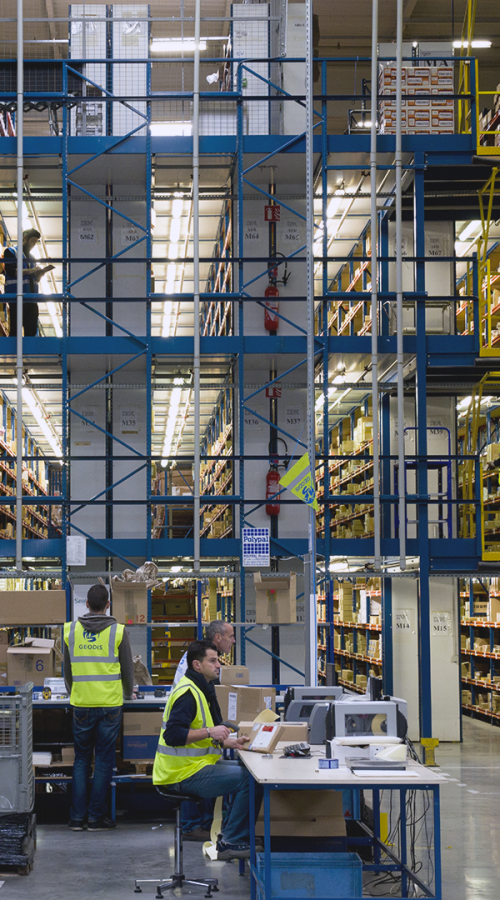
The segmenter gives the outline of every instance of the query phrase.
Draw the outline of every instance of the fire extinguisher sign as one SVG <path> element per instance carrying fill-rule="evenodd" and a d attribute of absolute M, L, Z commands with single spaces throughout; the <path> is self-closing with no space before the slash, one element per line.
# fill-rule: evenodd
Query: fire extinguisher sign
<path fill-rule="evenodd" d="M 278 205 L 264 205 L 265 221 L 267 222 L 280 221 L 281 213 L 281 207 Z"/>
<path fill-rule="evenodd" d="M 270 532 L 269 528 L 242 528 L 242 562 L 243 566 L 258 567 L 270 567 Z"/>

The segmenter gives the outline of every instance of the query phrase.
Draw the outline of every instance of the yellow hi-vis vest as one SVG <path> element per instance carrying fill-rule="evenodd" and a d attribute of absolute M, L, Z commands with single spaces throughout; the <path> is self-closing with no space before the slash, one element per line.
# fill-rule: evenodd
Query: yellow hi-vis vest
<path fill-rule="evenodd" d="M 68 647 L 72 673 L 72 685 L 70 704 L 77 707 L 115 707 L 123 705 L 123 692 L 119 659 L 119 649 L 124 633 L 124 625 L 113 622 L 110 627 L 96 633 L 84 628 L 80 621 L 64 623 L 64 641 Z"/>
<path fill-rule="evenodd" d="M 215 764 L 222 755 L 222 749 L 214 747 L 211 738 L 204 738 L 194 743 L 179 747 L 168 746 L 165 741 L 165 729 L 173 705 L 178 698 L 190 690 L 196 701 L 196 714 L 190 726 L 192 730 L 215 726 L 213 720 L 207 699 L 197 686 L 187 677 L 183 676 L 170 694 L 165 709 L 160 737 L 154 763 L 153 774 L 153 784 L 176 784 L 190 777 L 205 766 Z"/>

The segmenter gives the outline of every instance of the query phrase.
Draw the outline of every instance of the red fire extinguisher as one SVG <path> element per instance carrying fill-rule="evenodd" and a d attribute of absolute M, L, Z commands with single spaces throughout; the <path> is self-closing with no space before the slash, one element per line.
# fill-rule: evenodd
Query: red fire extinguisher
<path fill-rule="evenodd" d="M 266 299 L 265 304 L 265 317 L 264 321 L 265 329 L 269 331 L 277 331 L 279 324 L 279 318 L 277 314 L 279 310 L 279 292 L 276 286 L 272 284 L 269 284 L 265 291 L 265 297 L 270 299 Z"/>
<path fill-rule="evenodd" d="M 280 491 L 280 476 L 278 470 L 275 468 L 270 468 L 266 476 L 266 500 L 276 494 Z M 271 516 L 274 515 L 278 515 L 280 511 L 280 504 L 275 496 L 271 503 L 267 504 L 265 508 L 267 515 Z"/>

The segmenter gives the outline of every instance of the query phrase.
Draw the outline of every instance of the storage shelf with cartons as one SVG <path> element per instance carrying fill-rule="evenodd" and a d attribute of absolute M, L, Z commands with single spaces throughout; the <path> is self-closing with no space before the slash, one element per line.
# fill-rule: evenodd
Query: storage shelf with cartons
<path fill-rule="evenodd" d="M 196 605 L 196 581 L 176 579 L 175 586 L 169 585 L 168 589 L 157 588 L 152 593 L 152 610 L 151 647 L 152 666 L 151 675 L 154 684 L 167 685 L 172 683 L 178 663 L 189 645 L 197 636 Z"/>
<path fill-rule="evenodd" d="M 205 625 L 217 619 L 231 622 L 235 620 L 235 611 L 234 580 L 223 576 L 217 577 L 207 579 L 202 590 L 202 620 Z"/>
<path fill-rule="evenodd" d="M 152 498 L 168 496 L 185 498 L 183 502 L 170 503 L 166 504 L 160 501 L 152 506 L 152 537 L 157 538 L 167 537 L 171 539 L 184 538 L 189 534 L 193 526 L 193 487 L 192 466 L 178 462 L 175 468 L 170 467 L 166 469 L 161 468 L 153 473 L 152 488 Z"/>
<path fill-rule="evenodd" d="M 373 514 L 374 509 L 373 502 L 362 503 L 363 495 L 373 495 L 372 425 L 371 410 L 364 404 L 341 419 L 330 431 L 330 444 L 323 463 L 316 469 L 316 489 L 318 498 L 324 498 L 324 468 L 328 454 L 328 463 L 330 495 L 360 498 L 358 502 L 343 503 L 338 501 L 330 504 L 330 538 L 365 538 L 373 536 L 374 523 Z M 317 518 L 316 530 L 319 537 L 325 537 L 325 512 L 323 507 Z"/>
<path fill-rule="evenodd" d="M 207 428 L 202 448 L 202 455 L 205 459 L 200 468 L 200 493 L 203 498 L 200 511 L 201 516 L 200 535 L 204 537 L 224 538 L 232 536 L 233 526 L 233 505 L 223 501 L 224 495 L 234 495 L 233 434 L 233 407 L 232 388 L 224 387 L 220 394 L 211 420 Z M 206 500 L 209 496 L 215 500 Z"/>
<path fill-rule="evenodd" d="M 233 264 L 230 258 L 232 254 L 232 217 L 231 200 L 224 201 L 213 253 L 214 260 L 211 264 L 207 279 L 206 289 L 208 293 L 218 294 L 231 292 L 233 279 Z M 208 300 L 203 304 L 202 323 L 202 336 L 229 336 L 233 334 L 232 307 L 232 301 L 214 300 Z"/>
<path fill-rule="evenodd" d="M 462 580 L 460 593 L 461 605 L 461 661 L 462 707 L 469 712 L 477 713 L 489 720 L 500 725 L 500 578 L 492 577 L 488 579 Z"/>
<path fill-rule="evenodd" d="M 361 693 L 365 693 L 368 674 L 382 677 L 383 672 L 381 606 L 381 596 L 380 579 L 357 577 L 351 581 L 345 580 L 339 581 L 335 580 L 333 586 L 333 621 L 327 621 L 328 605 L 326 596 L 320 594 L 317 603 L 318 639 L 318 672 L 320 681 L 326 677 L 326 662 L 334 662 L 339 682 Z"/>
<path fill-rule="evenodd" d="M 0 394 L 0 498 L 16 497 L 17 470 L 16 453 L 16 438 L 17 418 L 15 410 L 8 402 L 4 394 Z M 24 449 L 24 455 L 28 458 L 22 469 L 23 496 L 43 497 L 48 495 L 49 466 L 29 432 L 23 424 L 22 430 Z M 23 505 L 23 538 L 51 538 L 60 535 L 60 529 L 56 523 L 51 506 L 43 504 Z M 11 539 L 15 537 L 15 505 L 0 505 L 0 537 Z"/>

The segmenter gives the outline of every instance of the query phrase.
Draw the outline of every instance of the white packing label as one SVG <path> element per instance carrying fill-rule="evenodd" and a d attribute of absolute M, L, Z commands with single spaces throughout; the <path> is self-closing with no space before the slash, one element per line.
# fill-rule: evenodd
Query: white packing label
<path fill-rule="evenodd" d="M 447 611 L 443 611 L 439 612 L 435 612 L 431 613 L 432 629 L 432 634 L 444 636 L 452 634 L 452 624 L 451 613 Z"/>
<path fill-rule="evenodd" d="M 413 629 L 412 625 L 413 615 L 413 611 L 410 609 L 402 610 L 394 610 L 394 624 L 396 632 L 401 633 L 411 633 Z"/>
<path fill-rule="evenodd" d="M 290 249 L 293 250 L 301 246 L 302 238 L 300 220 L 295 217 L 288 216 L 280 222 L 279 231 L 280 239 L 280 250 L 287 255 L 288 255 Z"/>
<path fill-rule="evenodd" d="M 245 222 L 244 233 L 244 239 L 249 241 L 256 242 L 260 240 L 260 230 L 259 225 L 257 219 L 250 219 Z"/>
<path fill-rule="evenodd" d="M 259 417 L 252 413 L 244 409 L 244 421 L 245 427 L 251 428 L 253 432 L 264 432 L 264 422 Z"/>
<path fill-rule="evenodd" d="M 302 424 L 302 407 L 298 406 L 293 407 L 286 407 L 286 422 L 287 426 L 297 426 Z"/>
<path fill-rule="evenodd" d="M 79 242 L 81 242 L 90 245 L 96 244 L 98 239 L 98 230 L 96 224 L 95 219 L 86 217 L 79 220 L 78 232 Z"/>
<path fill-rule="evenodd" d="M 270 696 L 264 696 L 263 698 L 265 706 L 267 709 L 271 709 L 272 703 L 272 697 Z"/>
<path fill-rule="evenodd" d="M 76 411 L 81 415 L 70 418 L 74 436 L 74 444 L 77 446 L 91 446 L 96 435 L 96 430 L 92 427 L 97 421 L 97 413 L 95 408 L 82 408 Z M 79 417 L 84 416 L 85 420 Z"/>
<path fill-rule="evenodd" d="M 230 692 L 228 696 L 228 721 L 237 721 L 237 693 Z"/>
<path fill-rule="evenodd" d="M 128 407 L 120 409 L 120 430 L 122 435 L 131 434 L 138 434 L 140 431 L 139 417 L 137 408 Z"/>
<path fill-rule="evenodd" d="M 87 550 L 86 538 L 82 536 L 67 536 L 66 541 L 66 549 L 67 557 L 66 564 L 69 566 L 86 566 L 86 548 Z"/>
<path fill-rule="evenodd" d="M 132 223 L 126 222 L 121 226 L 121 246 L 129 246 L 139 240 L 145 234 L 139 227 Z"/>

